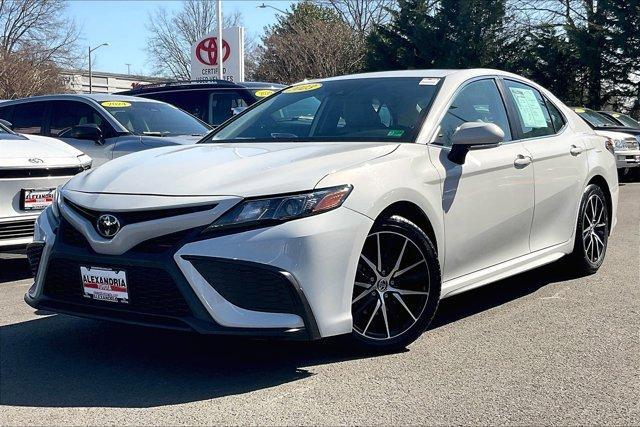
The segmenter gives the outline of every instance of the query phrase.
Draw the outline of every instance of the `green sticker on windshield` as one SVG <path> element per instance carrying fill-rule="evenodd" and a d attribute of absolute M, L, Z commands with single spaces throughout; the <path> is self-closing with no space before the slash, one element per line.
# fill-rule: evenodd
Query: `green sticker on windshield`
<path fill-rule="evenodd" d="M 389 130 L 387 136 L 394 137 L 400 137 L 404 134 L 404 130 L 396 129 L 394 130 Z"/>

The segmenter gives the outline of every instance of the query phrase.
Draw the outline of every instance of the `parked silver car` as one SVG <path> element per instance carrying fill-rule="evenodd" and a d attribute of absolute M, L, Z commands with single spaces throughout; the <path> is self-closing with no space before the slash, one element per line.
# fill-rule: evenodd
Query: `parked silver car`
<path fill-rule="evenodd" d="M 209 125 L 174 106 L 160 101 L 135 97 L 103 94 L 63 94 L 40 96 L 3 102 L 0 106 L 0 119 L 10 122 L 13 130 L 18 133 L 55 137 L 64 141 L 88 155 L 94 160 L 94 167 L 112 159 L 129 153 L 162 146 L 194 143 L 212 129 Z"/>

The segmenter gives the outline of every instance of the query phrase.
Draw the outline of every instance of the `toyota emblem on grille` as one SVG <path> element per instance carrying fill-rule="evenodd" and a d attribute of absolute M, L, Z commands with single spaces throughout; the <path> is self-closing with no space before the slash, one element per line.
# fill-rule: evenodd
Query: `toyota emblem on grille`
<path fill-rule="evenodd" d="M 120 221 L 114 215 L 108 214 L 103 214 L 97 219 L 96 226 L 98 233 L 103 237 L 108 238 L 112 238 L 117 234 L 121 227 Z"/>
<path fill-rule="evenodd" d="M 27 160 L 31 163 L 37 164 L 41 164 L 45 161 L 39 158 L 30 158 Z"/>

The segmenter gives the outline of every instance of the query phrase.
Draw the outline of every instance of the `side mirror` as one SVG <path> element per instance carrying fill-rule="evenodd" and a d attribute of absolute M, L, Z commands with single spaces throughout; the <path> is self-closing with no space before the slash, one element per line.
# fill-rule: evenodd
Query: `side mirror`
<path fill-rule="evenodd" d="M 6 128 L 11 129 L 13 128 L 13 124 L 10 122 L 6 120 L 2 119 L 0 119 L 0 124 L 4 125 Z"/>
<path fill-rule="evenodd" d="M 95 124 L 80 124 L 82 125 L 77 125 L 71 128 L 64 136 L 76 139 L 87 140 L 91 140 L 99 144 L 102 143 L 103 136 L 101 130 L 99 126 Z"/>
<path fill-rule="evenodd" d="M 448 158 L 453 162 L 459 164 L 463 164 L 465 160 L 468 151 L 474 149 L 494 148 L 503 142 L 505 137 L 504 131 L 500 127 L 493 123 L 473 122 L 465 122 L 455 132 L 452 137 L 452 146 Z"/>

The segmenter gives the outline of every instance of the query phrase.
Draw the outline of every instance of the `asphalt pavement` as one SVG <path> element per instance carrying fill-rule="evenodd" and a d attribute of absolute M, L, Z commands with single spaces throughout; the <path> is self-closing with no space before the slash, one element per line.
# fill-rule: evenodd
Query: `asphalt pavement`
<path fill-rule="evenodd" d="M 219 338 L 107 323 L 35 311 L 21 299 L 31 283 L 25 258 L 4 256 L 0 260 L 0 425 L 23 424 L 332 424 L 469 424 L 640 425 L 640 182 L 622 183 L 617 226 L 611 238 L 605 263 L 596 275 L 577 277 L 562 261 L 443 301 L 431 329 L 405 351 L 374 356 L 353 351 L 342 338 L 310 343 Z"/>

